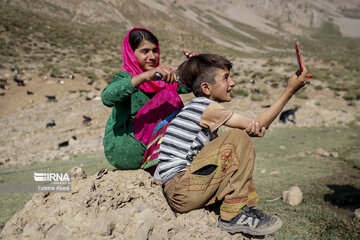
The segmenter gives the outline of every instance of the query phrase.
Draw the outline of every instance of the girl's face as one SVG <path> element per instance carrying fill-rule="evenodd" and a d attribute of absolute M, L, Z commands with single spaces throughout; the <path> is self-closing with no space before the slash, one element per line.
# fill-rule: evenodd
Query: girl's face
<path fill-rule="evenodd" d="M 151 42 L 146 40 L 143 40 L 139 46 L 135 49 L 134 53 L 138 63 L 141 68 L 144 72 L 152 69 L 158 66 L 159 64 L 159 53 L 158 46 Z"/>

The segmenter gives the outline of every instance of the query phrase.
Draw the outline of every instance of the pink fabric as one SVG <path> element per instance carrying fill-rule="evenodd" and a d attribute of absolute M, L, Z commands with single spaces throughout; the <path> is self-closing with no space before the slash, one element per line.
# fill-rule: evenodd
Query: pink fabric
<path fill-rule="evenodd" d="M 182 109 L 184 105 L 179 95 L 175 91 L 164 89 L 156 94 L 151 100 L 142 107 L 136 115 L 133 121 L 133 129 L 136 140 L 137 139 L 144 143 L 147 147 L 150 142 L 154 130 L 157 124 L 177 110 Z"/>
<path fill-rule="evenodd" d="M 129 42 L 129 36 L 131 31 L 136 29 L 140 29 L 148 31 L 151 33 L 152 32 L 147 29 L 141 28 L 134 28 L 128 32 L 123 42 L 122 49 L 122 56 L 124 64 L 122 67 L 122 71 L 125 71 L 129 73 L 133 76 L 135 76 L 142 73 L 143 72 L 138 63 L 134 53 Z M 178 86 L 176 82 L 172 84 L 169 84 L 162 81 L 149 81 L 151 82 L 147 82 L 140 84 L 139 88 L 146 92 L 158 92 L 162 89 L 168 89 L 176 91 Z M 159 55 L 159 63 L 160 61 L 160 47 L 158 43 Z"/>
<path fill-rule="evenodd" d="M 174 115 L 174 111 L 180 110 L 184 107 L 183 103 L 179 95 L 174 91 L 166 89 L 163 89 L 156 94 L 149 102 L 142 107 L 135 117 L 133 121 L 133 129 L 136 140 L 137 139 L 144 143 L 147 147 L 147 150 L 145 152 L 141 168 L 145 169 L 153 176 L 158 160 L 158 154 L 160 146 L 160 142 L 165 133 L 169 123 L 168 123 L 155 132 L 154 131 L 158 124 L 171 115 Z"/>

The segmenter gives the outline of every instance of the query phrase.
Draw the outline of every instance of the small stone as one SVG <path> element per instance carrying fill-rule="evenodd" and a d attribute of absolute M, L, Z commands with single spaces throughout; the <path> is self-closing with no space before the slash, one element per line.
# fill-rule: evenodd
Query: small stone
<path fill-rule="evenodd" d="M 281 173 L 278 171 L 273 171 L 269 174 L 272 175 L 279 175 Z"/>
<path fill-rule="evenodd" d="M 360 219 L 360 208 L 359 208 L 355 210 L 354 214 L 357 219 Z"/>
<path fill-rule="evenodd" d="M 109 236 L 111 233 L 111 227 L 112 223 L 111 223 L 110 219 L 106 218 L 106 216 L 102 216 L 94 220 L 94 221 L 89 230 L 89 232 L 92 232 L 98 234 L 102 236 Z"/>
<path fill-rule="evenodd" d="M 94 99 L 96 97 L 96 93 L 94 92 L 89 92 L 86 96 L 86 100 L 89 100 L 87 101 Z"/>
<path fill-rule="evenodd" d="M 72 93 L 69 95 L 69 99 L 75 99 L 80 97 L 80 93 L 78 92 L 74 92 L 76 93 Z"/>
<path fill-rule="evenodd" d="M 294 206 L 298 205 L 302 202 L 303 198 L 303 194 L 298 186 L 293 186 L 288 190 L 283 192 L 282 196 L 283 202 L 284 202 L 292 206 Z"/>
<path fill-rule="evenodd" d="M 300 152 L 297 156 L 301 158 L 307 157 L 306 156 L 306 154 L 304 152 Z"/>
<path fill-rule="evenodd" d="M 266 169 L 262 169 L 261 172 L 263 174 L 267 173 L 266 172 Z"/>
<path fill-rule="evenodd" d="M 70 140 L 69 138 L 69 145 L 71 146 L 77 144 L 77 141 L 75 139 L 71 138 Z"/>
<path fill-rule="evenodd" d="M 87 177 L 86 173 L 85 172 L 82 168 L 78 167 L 74 166 L 76 167 L 74 167 L 70 170 L 71 176 L 71 178 L 78 179 L 83 179 Z"/>
<path fill-rule="evenodd" d="M 22 235 L 23 238 L 36 239 L 42 239 L 44 236 L 40 228 L 37 224 L 29 224 L 24 227 Z"/>
<path fill-rule="evenodd" d="M 339 155 L 338 152 L 330 152 L 330 156 L 336 158 L 338 158 Z"/>
<path fill-rule="evenodd" d="M 66 239 L 71 236 L 70 235 L 69 231 L 63 226 L 60 224 L 56 224 L 56 225 L 49 229 L 49 230 L 46 234 L 46 238 L 49 239 Z"/>
<path fill-rule="evenodd" d="M 280 145 L 279 148 L 281 150 L 285 150 L 287 148 L 283 145 Z"/>
<path fill-rule="evenodd" d="M 323 157 L 329 157 L 330 155 L 330 153 L 321 148 L 318 148 L 315 152 L 316 155 Z"/>

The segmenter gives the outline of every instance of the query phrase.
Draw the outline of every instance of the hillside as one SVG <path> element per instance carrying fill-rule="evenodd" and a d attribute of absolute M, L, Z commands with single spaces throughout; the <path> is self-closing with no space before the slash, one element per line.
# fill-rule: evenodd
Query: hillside
<path fill-rule="evenodd" d="M 323 6 L 316 2 L 287 3 L 283 1 L 267 1 L 265 5 L 255 1 L 250 4 L 245 1 L 230 1 L 220 4 L 215 1 L 118 1 L 52 1 L 48 0 L 24 1 L 1 1 L 0 51 L 2 88 L 0 99 L 2 132 L 0 166 L 26 165 L 34 162 L 65 158 L 71 153 L 101 150 L 103 129 L 110 110 L 106 108 L 98 101 L 101 91 L 121 67 L 121 41 L 127 30 L 134 26 L 143 26 L 152 29 L 161 41 L 162 63 L 175 67 L 184 60 L 181 51 L 184 47 L 201 51 L 221 53 L 234 62 L 233 76 L 238 85 L 233 91 L 235 99 L 228 107 L 255 117 L 281 93 L 283 84 L 296 68 L 293 46 L 295 40 L 299 41 L 302 50 L 304 63 L 315 77 L 307 87 L 298 93 L 287 108 L 300 107 L 297 113 L 297 126 L 326 126 L 349 123 L 359 118 L 360 74 L 358 70 L 360 50 L 358 39 L 342 36 L 336 23 L 345 13 L 354 15 L 356 11 L 345 10 L 355 6 L 352 1 L 333 2 Z M 314 14 L 318 17 L 313 26 L 303 20 Z M 70 140 L 70 147 L 59 149 L 58 144 Z M 56 95 L 57 102 L 48 101 L 45 95 Z M 91 124 L 83 124 L 84 115 L 92 119 Z M 20 86 L 13 78 L 24 80 L 25 86 Z M 55 127 L 45 128 L 52 120 L 56 123 Z M 286 20 L 282 12 L 295 16 Z M 294 14 L 294 5 L 303 13 Z M 335 19 L 331 23 L 329 15 Z M 291 31 L 285 26 L 293 26 Z M 255 105 L 250 110 L 248 105 Z"/>
<path fill-rule="evenodd" d="M 309 0 L 265 0 L 228 0 L 224 1 L 208 0 L 139 0 L 133 1 L 113 0 L 0 0 L 0 170 L 8 172 L 54 162 L 67 164 L 79 155 L 98 154 L 104 160 L 102 142 L 105 124 L 111 111 L 100 102 L 101 91 L 121 68 L 121 45 L 126 32 L 136 26 L 146 27 L 152 30 L 160 40 L 162 63 L 176 68 L 185 58 L 180 51 L 184 48 L 221 54 L 230 59 L 234 65 L 232 75 L 237 85 L 233 90 L 234 101 L 224 104 L 233 110 L 253 117 L 259 114 L 281 94 L 288 78 L 297 68 L 294 47 L 295 42 L 299 43 L 304 64 L 315 78 L 292 98 L 285 110 L 297 108 L 296 123 L 275 121 L 271 128 L 311 129 L 316 127 L 348 129 L 355 128 L 354 139 L 360 125 L 360 3 L 356 0 L 333 1 Z M 200 211 L 196 217 L 215 216 L 214 212 Z M 149 212 L 146 208 L 133 214 L 135 218 Z M 174 236 L 181 231 L 175 226 L 170 235 Z M 182 96 L 184 102 L 189 102 L 192 94 Z M 158 194 L 159 186 L 148 186 Z M 42 234 L 39 229 L 30 229 L 35 234 Z M 205 234 L 211 222 L 200 233 Z M 358 174 L 358 168 L 354 167 L 354 175 Z M 314 147 L 321 147 L 320 140 Z M 172 222 L 175 216 L 168 216 Z M 350 183 L 354 177 L 344 183 Z M 230 240 L 236 237 L 227 236 Z"/>

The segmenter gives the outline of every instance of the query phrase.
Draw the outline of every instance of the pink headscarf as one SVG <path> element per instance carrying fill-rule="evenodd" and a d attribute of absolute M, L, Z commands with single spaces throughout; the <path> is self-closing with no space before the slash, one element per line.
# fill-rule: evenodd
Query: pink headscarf
<path fill-rule="evenodd" d="M 152 32 L 147 29 L 134 27 L 136 28 L 134 28 L 128 32 L 123 42 L 122 49 L 122 56 L 124 64 L 122 67 L 122 71 L 125 71 L 129 73 L 133 76 L 135 76 L 142 73 L 143 72 L 138 63 L 134 53 L 131 47 L 129 42 L 129 38 L 130 32 L 136 29 L 140 29 L 145 30 L 151 33 Z M 145 82 L 140 85 L 139 88 L 146 92 L 157 92 L 164 88 L 169 89 L 176 91 L 178 86 L 177 81 L 172 84 L 166 83 L 162 81 L 151 81 L 149 82 Z M 158 65 L 160 61 L 160 47 L 158 43 L 159 56 L 159 60 Z"/>

